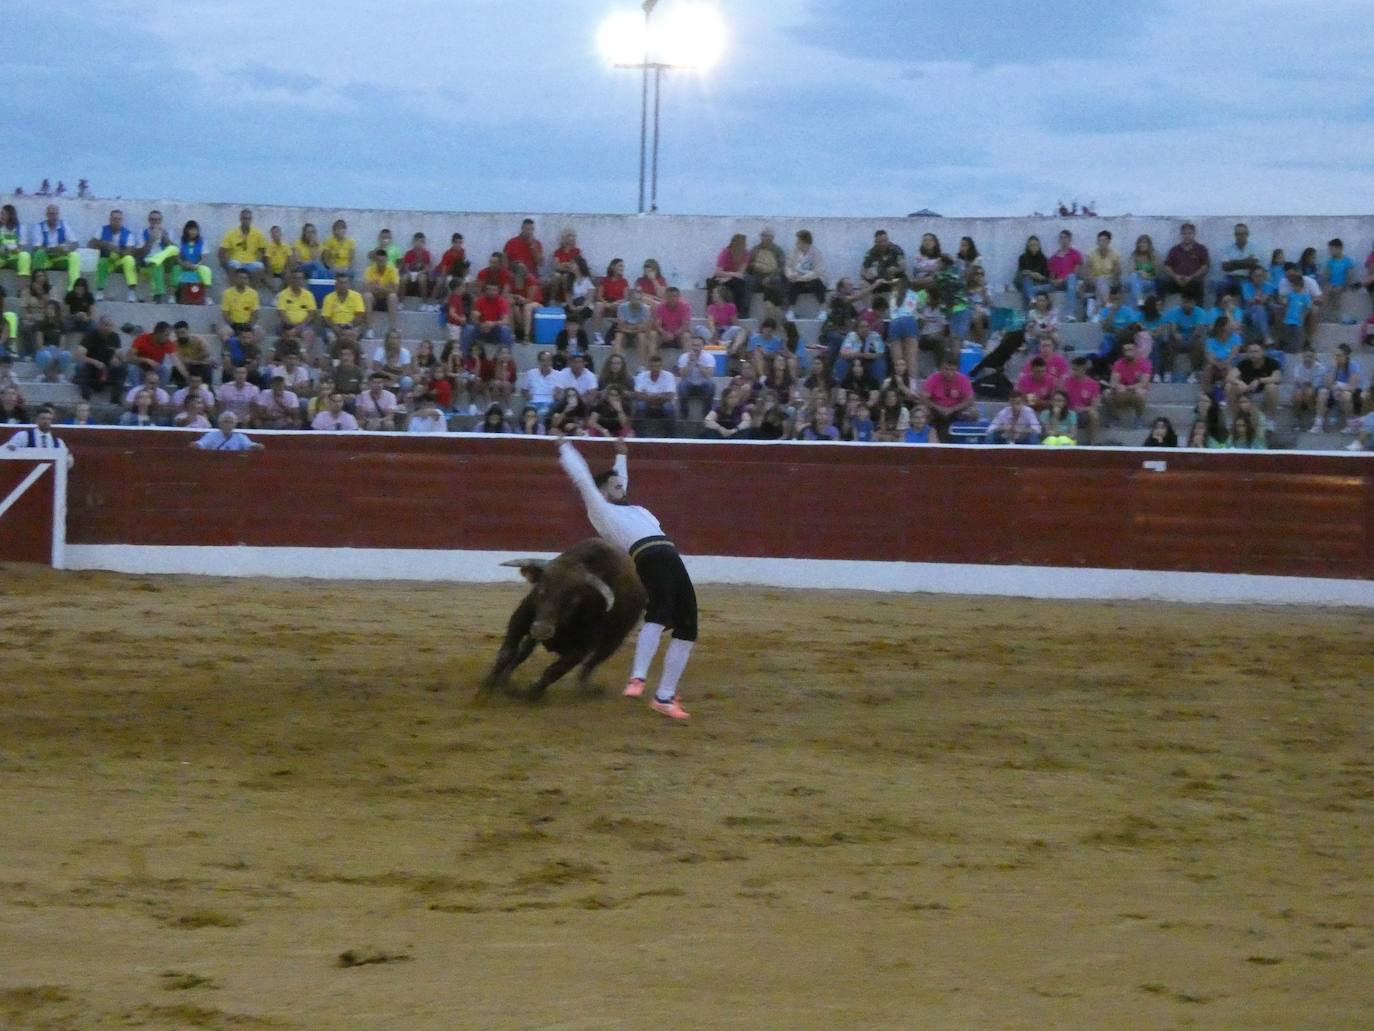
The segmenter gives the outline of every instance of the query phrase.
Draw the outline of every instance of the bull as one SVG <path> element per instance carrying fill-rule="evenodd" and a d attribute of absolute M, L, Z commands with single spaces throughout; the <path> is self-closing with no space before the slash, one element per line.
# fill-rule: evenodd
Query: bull
<path fill-rule="evenodd" d="M 618 649 L 645 609 L 647 596 L 630 557 L 597 537 L 580 542 L 552 560 L 518 559 L 502 563 L 517 568 L 532 587 L 509 620 L 506 634 L 494 664 L 480 685 L 483 693 L 506 687 L 512 672 L 528 658 L 538 643 L 557 656 L 525 695 L 530 700 L 540 700 L 548 687 L 580 663 L 579 688 L 586 689 L 593 671 Z"/>

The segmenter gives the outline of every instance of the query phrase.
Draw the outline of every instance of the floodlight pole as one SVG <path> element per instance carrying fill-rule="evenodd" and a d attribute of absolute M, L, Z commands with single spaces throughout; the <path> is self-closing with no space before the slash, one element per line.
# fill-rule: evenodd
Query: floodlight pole
<path fill-rule="evenodd" d="M 641 106 L 641 128 L 639 168 L 638 214 L 645 213 L 646 144 L 647 140 L 647 121 L 649 74 L 650 19 L 658 0 L 643 0 L 642 7 L 645 19 L 644 46 L 641 68 L 642 73 Z M 655 104 L 657 110 L 657 93 L 655 94 Z"/>
<path fill-rule="evenodd" d="M 657 212 L 657 197 L 658 163 L 660 131 L 660 99 L 662 74 L 666 65 L 656 63 L 654 67 L 655 76 L 654 89 L 652 172 L 650 203 L 650 212 Z"/>

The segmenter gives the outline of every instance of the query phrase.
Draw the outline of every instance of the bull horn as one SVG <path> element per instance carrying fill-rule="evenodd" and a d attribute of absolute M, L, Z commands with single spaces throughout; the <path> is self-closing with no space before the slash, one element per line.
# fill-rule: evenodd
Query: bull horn
<path fill-rule="evenodd" d="M 611 588 L 605 581 L 593 574 L 588 573 L 586 577 L 588 584 L 597 590 L 604 598 L 607 611 L 611 611 L 615 603 L 615 595 Z"/>
<path fill-rule="evenodd" d="M 523 578 L 532 584 L 538 580 L 549 563 L 548 559 L 534 558 L 511 559 L 500 564 L 504 567 L 511 567 L 519 569 Z"/>

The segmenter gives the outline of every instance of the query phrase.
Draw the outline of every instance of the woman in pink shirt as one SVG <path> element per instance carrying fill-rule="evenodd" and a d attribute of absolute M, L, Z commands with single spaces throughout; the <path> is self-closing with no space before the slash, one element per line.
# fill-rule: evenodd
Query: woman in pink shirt
<path fill-rule="evenodd" d="M 738 306 L 732 302 L 730 290 L 726 287 L 722 286 L 715 289 L 712 294 L 714 301 L 707 308 L 708 327 L 712 341 L 727 346 L 739 335 L 741 328 L 738 324 Z"/>

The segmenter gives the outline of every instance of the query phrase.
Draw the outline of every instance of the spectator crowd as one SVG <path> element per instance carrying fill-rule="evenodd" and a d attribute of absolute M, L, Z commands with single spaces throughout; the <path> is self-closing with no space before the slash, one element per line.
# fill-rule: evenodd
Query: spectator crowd
<path fill-rule="evenodd" d="M 1367 445 L 1374 427 L 1370 380 L 1348 343 L 1324 357 L 1313 347 L 1320 322 L 1338 320 L 1346 291 L 1374 291 L 1374 250 L 1358 264 L 1338 238 L 1296 257 L 1258 250 L 1243 223 L 1214 254 L 1187 223 L 1167 248 L 1142 235 L 1125 256 L 1106 229 L 1082 253 L 1066 228 L 1049 251 L 1032 235 L 1013 269 L 999 270 L 1020 303 L 1003 304 L 973 239 L 964 236 L 951 251 L 928 232 L 910 256 L 882 230 L 851 275 L 835 275 L 809 230 L 800 230 L 786 249 L 765 226 L 754 243 L 736 233 L 716 255 L 700 312 L 651 257 L 632 275 L 621 257 L 593 266 L 569 227 L 547 251 L 531 218 L 484 260 L 470 261 L 462 233 L 453 232 L 441 253 L 419 232 L 399 244 L 386 228 L 361 248 L 344 221 L 262 232 L 249 209 L 215 242 L 193 221 L 170 229 L 156 209 L 135 225 L 116 209 L 95 232 L 77 232 L 50 202 L 36 220 L 23 224 L 14 205 L 0 207 L 0 266 L 14 271 L 18 296 L 0 298 L 0 423 L 30 419 L 12 363 L 31 360 L 41 381 L 76 383 L 82 398 L 70 418 L 81 423 L 111 412 L 121 425 L 197 428 L 270 429 L 446 431 L 458 416 L 478 432 L 671 435 L 684 425 L 710 438 L 934 442 L 953 439 L 1064 445 L 1096 442 L 1104 427 L 1140 428 L 1147 446 L 1264 447 L 1283 405 L 1310 430 L 1341 429 Z M 154 304 L 213 304 L 219 311 L 212 330 L 197 334 L 184 319 L 120 326 L 101 308 L 109 300 L 137 301 L 142 282 Z M 1195 384 L 1195 418 L 1179 433 L 1167 418 L 1142 426 L 1154 384 Z M 401 313 L 426 312 L 431 329 L 419 340 L 402 336 Z M 1094 346 L 1077 351 L 1060 339 L 1070 322 L 1087 323 Z M 533 367 L 520 369 L 514 345 L 540 339 Z M 796 312 L 804 299 L 815 307 L 816 332 L 804 335 Z M 80 250 L 96 251 L 93 280 L 82 274 Z M 1000 402 L 991 420 L 980 420 L 978 401 Z M 1365 348 L 1374 345 L 1374 316 L 1358 334 Z M 65 294 L 53 291 L 52 272 L 65 274 Z"/>

